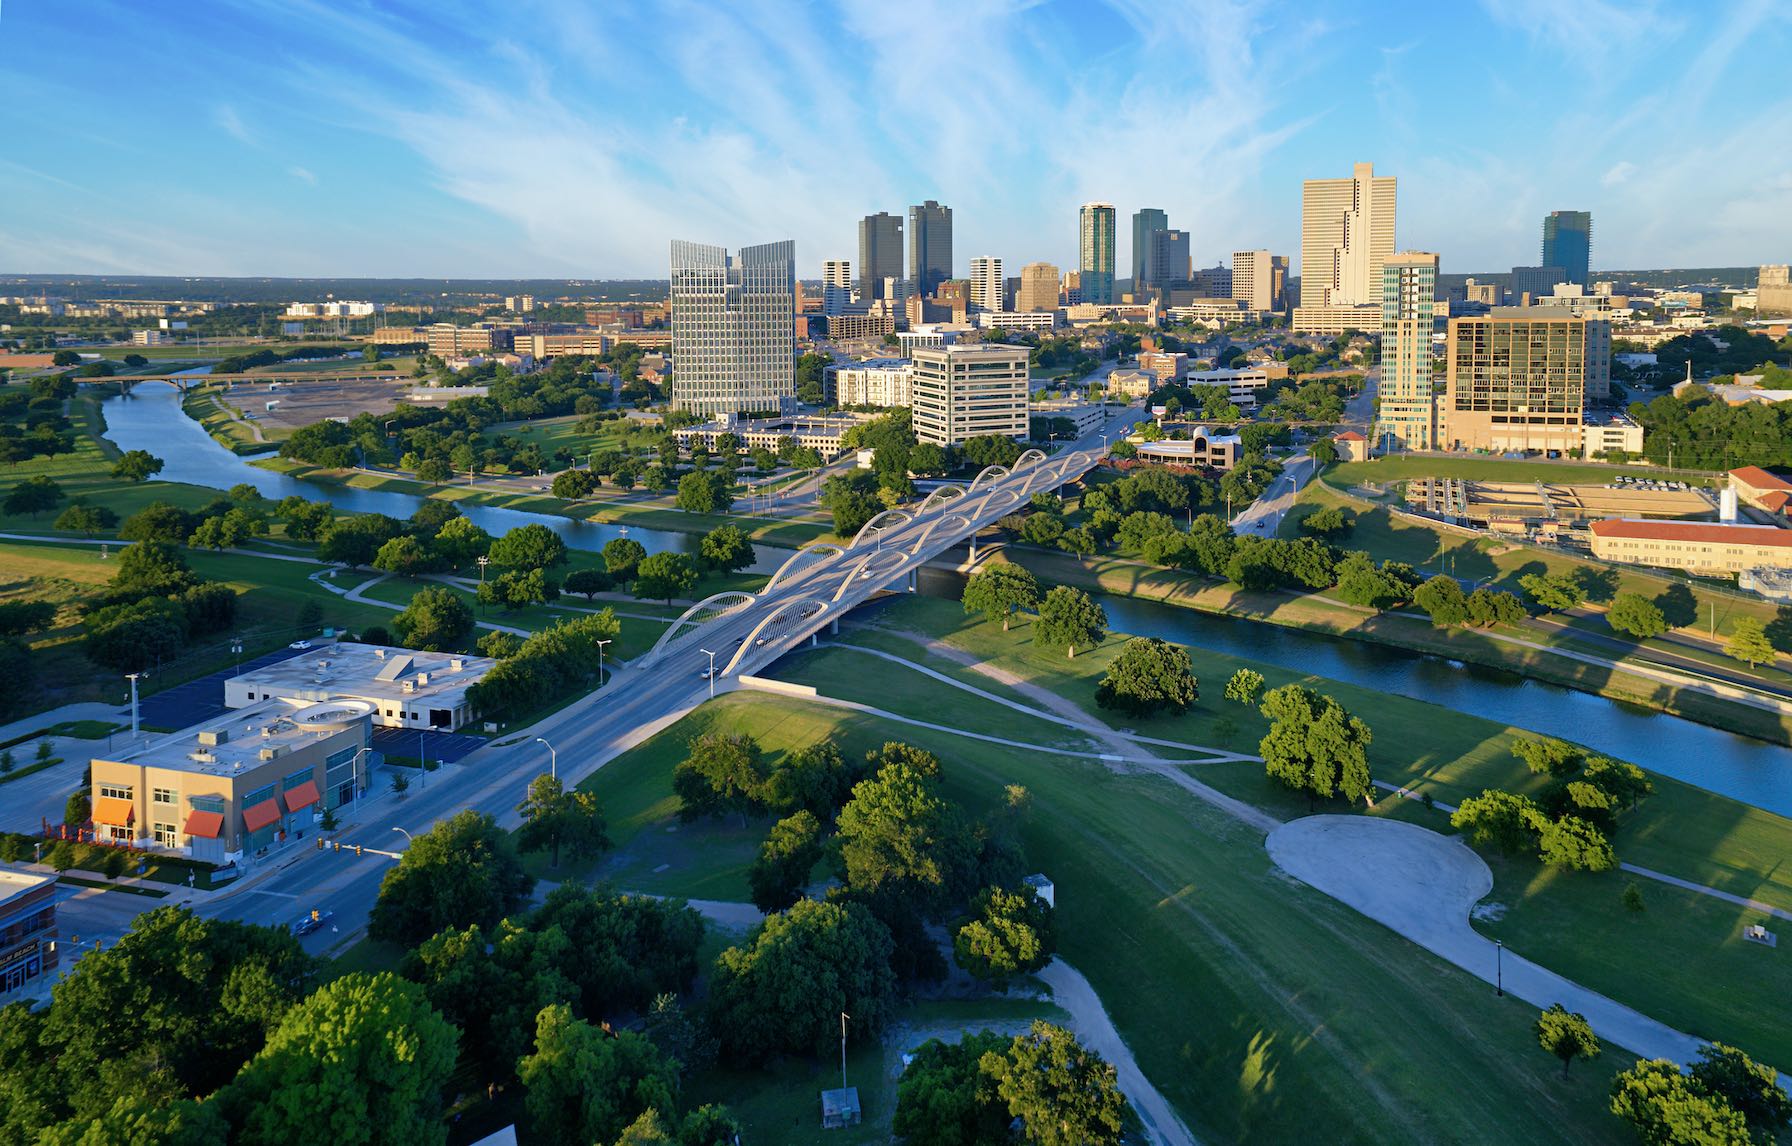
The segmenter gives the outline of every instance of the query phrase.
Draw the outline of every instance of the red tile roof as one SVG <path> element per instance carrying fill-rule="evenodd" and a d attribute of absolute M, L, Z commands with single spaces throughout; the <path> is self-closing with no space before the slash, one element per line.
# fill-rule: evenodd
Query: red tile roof
<path fill-rule="evenodd" d="M 1368 440 L 1362 435 L 1354 431 L 1348 431 L 1334 436 L 1334 440 L 1339 441 L 1346 441 L 1359 442 Z"/>
<path fill-rule="evenodd" d="M 1758 503 L 1760 507 L 1771 512 L 1779 512 L 1785 508 L 1788 502 L 1792 500 L 1792 493 L 1785 490 L 1773 490 L 1758 496 Z"/>
<path fill-rule="evenodd" d="M 1774 489 L 1792 491 L 1792 482 L 1757 466 L 1744 466 L 1728 472 L 1730 476 L 1754 489 L 1761 490 Z"/>
<path fill-rule="evenodd" d="M 1792 530 L 1763 525 L 1652 521 L 1613 518 L 1595 521 L 1588 527 L 1597 536 L 1602 537 L 1780 547 L 1792 549 Z"/>

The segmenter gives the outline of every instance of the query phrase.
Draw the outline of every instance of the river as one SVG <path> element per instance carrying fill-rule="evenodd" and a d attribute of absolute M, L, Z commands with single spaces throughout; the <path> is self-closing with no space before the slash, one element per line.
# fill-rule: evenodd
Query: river
<path fill-rule="evenodd" d="M 382 513 L 401 520 L 410 517 L 426 499 L 411 494 L 309 482 L 252 465 L 211 438 L 204 428 L 181 409 L 178 390 L 167 383 L 138 383 L 130 395 L 111 398 L 102 403 L 107 429 L 104 436 L 122 449 L 144 449 L 166 463 L 156 479 L 223 490 L 246 482 L 272 500 L 294 495 L 359 513 Z M 583 521 L 462 501 L 456 503 L 465 515 L 494 536 L 528 523 L 546 524 L 572 548 L 595 551 L 614 538 L 628 536 L 652 551 L 671 550 L 696 554 L 699 535 Z M 790 552 L 786 549 L 755 544 L 757 561 L 750 571 L 770 574 Z"/>
<path fill-rule="evenodd" d="M 1159 638 L 1198 649 L 1208 649 L 1436 704 L 1442 708 L 1581 743 L 1598 752 L 1778 814 L 1792 817 L 1792 753 L 1785 748 L 1654 710 L 1514 674 L 1369 642 L 1336 637 L 1121 596 L 1094 594 L 1115 632 Z M 922 592 L 956 597 L 959 578 L 931 570 L 922 580 Z M 1374 726 L 1374 713 L 1357 713 Z"/>

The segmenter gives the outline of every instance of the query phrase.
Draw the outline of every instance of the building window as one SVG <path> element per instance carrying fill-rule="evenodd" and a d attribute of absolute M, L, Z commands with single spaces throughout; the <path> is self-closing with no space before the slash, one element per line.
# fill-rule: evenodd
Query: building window
<path fill-rule="evenodd" d="M 154 802 L 160 804 L 177 804 L 177 798 L 172 789 L 158 787 L 152 790 L 152 797 Z"/>
<path fill-rule="evenodd" d="M 172 824 L 158 822 L 154 826 L 154 837 L 157 844 L 164 847 L 173 848 L 180 846 L 179 841 L 179 832 L 176 826 Z"/>
<path fill-rule="evenodd" d="M 129 785 L 101 784 L 98 788 L 98 794 L 103 798 L 130 800 L 134 799 L 134 787 Z"/>

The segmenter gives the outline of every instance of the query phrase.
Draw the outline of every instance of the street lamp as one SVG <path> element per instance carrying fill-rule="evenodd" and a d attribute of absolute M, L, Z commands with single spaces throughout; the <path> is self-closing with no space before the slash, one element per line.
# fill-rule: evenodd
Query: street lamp
<path fill-rule="evenodd" d="M 549 748 L 550 752 L 550 756 L 551 776 L 557 781 L 557 753 L 553 745 L 544 738 L 536 736 L 535 741 L 543 744 Z"/>
<path fill-rule="evenodd" d="M 372 745 L 368 745 L 358 749 L 351 761 L 351 774 L 356 786 L 357 798 L 366 791 L 367 786 L 363 781 L 360 769 L 360 761 L 362 756 L 373 751 Z"/>
<path fill-rule="evenodd" d="M 404 835 L 407 840 L 407 844 L 415 843 L 411 833 L 402 828 L 394 826 L 392 830 L 397 833 Z"/>
<path fill-rule="evenodd" d="M 1496 995 L 1503 998 L 1503 940 L 1496 940 Z"/>
<path fill-rule="evenodd" d="M 139 734 L 138 708 L 138 699 L 137 682 L 143 674 L 138 672 L 126 674 L 130 683 L 131 697 L 131 727 L 133 738 Z"/>
<path fill-rule="evenodd" d="M 614 638 L 594 642 L 599 650 L 600 665 L 599 680 L 599 688 L 603 686 L 605 680 L 604 667 L 604 652 L 605 648 Z"/>
<path fill-rule="evenodd" d="M 233 637 L 231 641 L 231 650 L 235 658 L 235 671 L 240 674 L 240 657 L 244 647 L 241 637 Z"/>
<path fill-rule="evenodd" d="M 710 658 L 710 662 L 708 675 L 710 699 L 715 696 L 715 661 L 716 653 L 706 649 L 700 649 L 700 652 L 705 654 Z"/>

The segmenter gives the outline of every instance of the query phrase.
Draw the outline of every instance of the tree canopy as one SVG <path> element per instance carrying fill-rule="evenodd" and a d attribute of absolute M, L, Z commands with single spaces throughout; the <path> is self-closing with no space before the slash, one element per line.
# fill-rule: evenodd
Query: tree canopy
<path fill-rule="evenodd" d="M 1259 745 L 1269 777 L 1312 798 L 1329 799 L 1340 796 L 1353 802 L 1366 799 L 1373 789 L 1366 752 L 1372 735 L 1367 724 L 1349 713 L 1331 697 L 1292 683 L 1266 693 L 1260 711 L 1273 722 Z"/>
<path fill-rule="evenodd" d="M 1038 584 L 1032 573 L 1021 566 L 1005 562 L 991 565 L 973 574 L 967 580 L 961 597 L 965 613 L 981 613 L 989 622 L 999 620 L 1007 632 L 1014 612 L 1035 608 L 1039 598 Z"/>
<path fill-rule="evenodd" d="M 414 838 L 397 865 L 385 874 L 368 926 L 369 936 L 413 946 L 446 928 L 463 928 L 476 923 L 489 929 L 526 902 L 534 881 L 522 868 L 508 836 L 489 815 L 464 810 Z"/>
<path fill-rule="evenodd" d="M 1105 611 L 1083 591 L 1066 586 L 1056 586 L 1048 592 L 1040 604 L 1038 617 L 1033 626 L 1035 642 L 1045 648 L 1065 648 L 1068 657 L 1074 658 L 1077 647 L 1093 647 L 1105 637 L 1108 620 Z"/>

